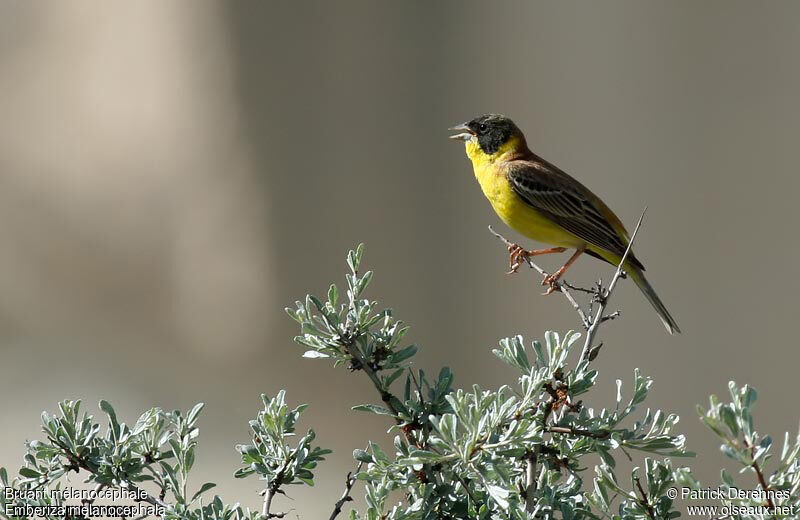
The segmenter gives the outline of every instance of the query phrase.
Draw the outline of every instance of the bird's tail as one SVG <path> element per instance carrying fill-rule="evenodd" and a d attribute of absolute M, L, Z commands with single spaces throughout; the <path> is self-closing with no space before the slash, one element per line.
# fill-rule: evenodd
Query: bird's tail
<path fill-rule="evenodd" d="M 647 280 L 641 270 L 633 266 L 626 266 L 626 270 L 656 311 L 665 327 L 670 334 L 681 332 L 676 322 L 658 296 L 653 288 Z"/>

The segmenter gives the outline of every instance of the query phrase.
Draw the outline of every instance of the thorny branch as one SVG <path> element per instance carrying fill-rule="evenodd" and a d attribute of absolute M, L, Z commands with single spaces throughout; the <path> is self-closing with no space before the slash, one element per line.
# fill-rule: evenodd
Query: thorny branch
<path fill-rule="evenodd" d="M 272 513 L 270 510 L 272 501 L 276 493 L 280 492 L 279 489 L 282 483 L 285 467 L 278 472 L 275 478 L 264 491 L 265 498 L 263 503 L 262 512 L 262 516 L 267 519 L 274 518 L 283 518 L 286 514 L 285 512 L 279 513 Z"/>
<path fill-rule="evenodd" d="M 539 451 L 538 448 L 528 456 L 526 462 L 526 487 L 525 491 L 526 507 L 526 511 L 532 511 L 536 504 L 535 493 L 537 486 L 537 474 L 536 476 Z"/>
<path fill-rule="evenodd" d="M 642 506 L 646 509 L 648 515 L 652 520 L 656 520 L 655 512 L 651 504 L 649 503 L 647 495 L 642 486 L 639 478 L 637 477 L 635 480 L 636 486 L 642 498 L 641 498 L 640 502 Z"/>
<path fill-rule="evenodd" d="M 353 366 L 364 371 L 371 381 L 378 392 L 380 393 L 382 401 L 386 404 L 395 416 L 400 415 L 401 407 L 397 405 L 400 403 L 399 399 L 384 388 L 382 383 L 377 373 L 369 361 L 364 358 L 355 343 L 355 338 L 344 337 L 341 342 L 347 353 L 354 361 Z"/>
<path fill-rule="evenodd" d="M 538 486 L 538 478 L 536 468 L 540 453 L 542 452 L 543 444 L 537 444 L 532 453 L 528 454 L 526 458 L 526 477 L 525 484 L 526 512 L 533 512 L 536 502 L 534 495 Z M 550 395 L 550 399 L 546 402 L 542 422 L 542 426 L 547 431 L 547 423 L 555 407 L 561 405 L 562 398 L 553 387 L 545 384 L 545 389 Z"/>
<path fill-rule="evenodd" d="M 394 415 L 396 424 L 403 423 L 399 416 L 403 410 L 404 406 L 397 396 L 391 393 L 383 384 L 371 361 L 366 359 L 360 351 L 353 336 L 346 334 L 342 337 L 342 345 L 347 353 L 352 358 L 352 366 L 365 372 L 380 395 L 382 400 Z M 410 444 L 419 446 L 419 442 L 414 437 L 413 432 L 404 430 L 405 441 Z M 422 471 L 427 473 L 427 467 L 424 467 Z M 423 395 L 420 388 L 420 396 Z M 331 518 L 335 518 L 334 514 Z"/>
<path fill-rule="evenodd" d="M 345 503 L 353 500 L 350 495 L 354 484 L 356 480 L 356 476 L 361 470 L 363 466 L 363 462 L 360 462 L 354 472 L 348 472 L 345 483 L 345 489 L 340 499 L 335 503 L 334 508 L 328 520 L 333 520 L 340 514 Z"/>
<path fill-rule="evenodd" d="M 775 512 L 775 505 L 769 492 L 770 490 L 760 466 L 754 458 L 751 466 L 755 473 L 759 484 L 763 491 L 765 492 L 766 496 L 767 503 L 771 511 Z M 753 456 L 755 452 L 755 446 L 749 445 L 749 443 L 745 442 L 746 447 L 750 450 L 751 456 Z"/>
<path fill-rule="evenodd" d="M 640 227 L 646 211 L 646 207 L 642 212 L 631 236 L 626 249 L 618 265 L 615 273 L 607 289 L 602 292 L 597 311 L 586 334 L 586 338 L 580 359 L 588 359 L 590 355 L 591 344 L 600 324 L 605 320 L 602 319 L 609 300 L 614 290 L 619 279 L 623 276 L 624 272 L 623 267 L 632 249 L 633 244 Z"/>

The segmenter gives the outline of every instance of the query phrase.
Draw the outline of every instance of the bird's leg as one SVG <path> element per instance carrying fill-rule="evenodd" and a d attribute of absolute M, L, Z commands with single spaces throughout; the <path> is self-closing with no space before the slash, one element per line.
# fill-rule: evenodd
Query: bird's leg
<path fill-rule="evenodd" d="M 543 294 L 548 295 L 558 289 L 557 282 L 567 270 L 587 248 L 583 246 L 576 250 L 576 251 L 564 265 L 553 274 L 545 276 L 542 282 L 542 285 L 549 285 L 548 290 Z"/>
<path fill-rule="evenodd" d="M 509 266 L 510 270 L 507 274 L 517 273 L 523 262 L 527 261 L 529 257 L 547 254 L 561 253 L 567 250 L 563 247 L 558 247 L 547 249 L 529 251 L 516 244 L 508 245 L 509 259 Z"/>

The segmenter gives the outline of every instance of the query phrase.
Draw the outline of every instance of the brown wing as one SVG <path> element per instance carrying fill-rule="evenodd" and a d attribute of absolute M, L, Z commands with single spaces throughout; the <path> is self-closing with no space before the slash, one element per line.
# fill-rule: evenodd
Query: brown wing
<path fill-rule="evenodd" d="M 512 162 L 505 172 L 513 189 L 525 202 L 563 228 L 583 240 L 605 250 L 620 256 L 624 254 L 628 244 L 627 234 L 616 216 L 585 187 L 551 164 L 538 159 L 532 160 L 521 160 Z M 643 265 L 630 253 L 628 257 L 632 263 L 643 270 Z M 621 229 L 621 233 L 616 231 L 614 223 Z"/>

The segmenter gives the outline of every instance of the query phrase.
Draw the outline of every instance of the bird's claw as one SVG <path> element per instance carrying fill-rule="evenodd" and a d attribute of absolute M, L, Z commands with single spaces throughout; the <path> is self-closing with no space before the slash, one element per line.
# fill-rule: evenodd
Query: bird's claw
<path fill-rule="evenodd" d="M 558 281 L 560 277 L 556 274 L 550 274 L 544 276 L 541 285 L 548 286 L 547 290 L 542 295 L 548 295 L 561 290 L 561 287 Z"/>
<path fill-rule="evenodd" d="M 529 252 L 516 244 L 508 245 L 509 259 L 509 270 L 506 274 L 512 274 L 517 273 L 522 264 L 529 259 Z"/>

